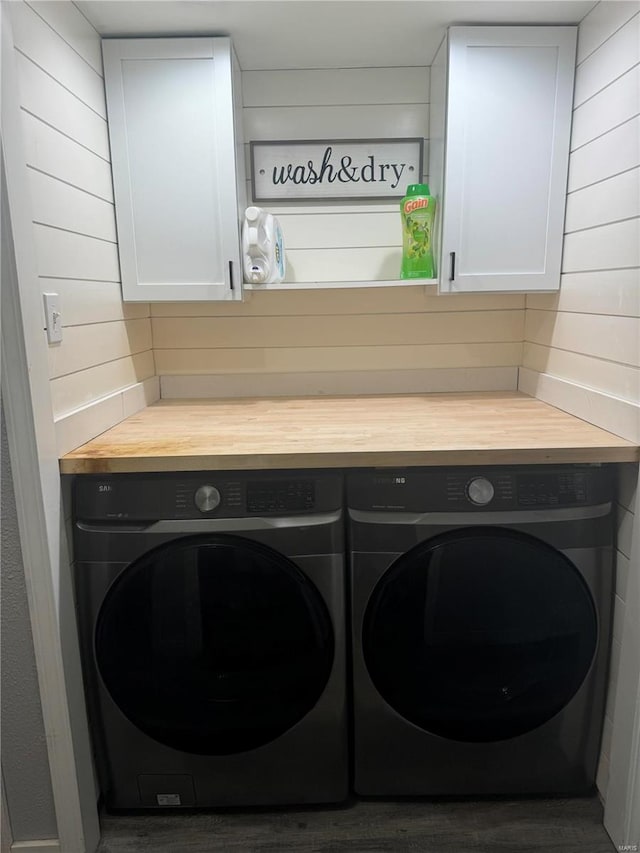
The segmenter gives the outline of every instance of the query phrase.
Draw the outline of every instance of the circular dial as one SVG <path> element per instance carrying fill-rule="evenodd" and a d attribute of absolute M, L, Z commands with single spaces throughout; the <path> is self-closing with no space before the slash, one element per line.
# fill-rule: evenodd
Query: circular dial
<path fill-rule="evenodd" d="M 491 482 L 487 479 L 483 477 L 478 477 L 471 480 L 467 486 L 467 494 L 470 501 L 476 505 L 486 505 L 494 498 L 494 488 Z"/>
<path fill-rule="evenodd" d="M 194 501 L 197 508 L 202 512 L 211 512 L 217 508 L 221 502 L 221 496 L 219 491 L 215 486 L 206 484 L 200 487 L 196 491 L 194 497 Z"/>

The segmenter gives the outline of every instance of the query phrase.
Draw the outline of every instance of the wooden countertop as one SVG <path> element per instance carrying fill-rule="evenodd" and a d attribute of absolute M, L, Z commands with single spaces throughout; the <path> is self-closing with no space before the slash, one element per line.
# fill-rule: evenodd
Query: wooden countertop
<path fill-rule="evenodd" d="M 340 397 L 254 398 L 161 401 L 132 416 L 61 459 L 61 473 L 91 473 L 294 468 L 598 462 L 636 461 L 640 458 L 638 446 L 531 397 L 515 392 L 487 392 Z"/>

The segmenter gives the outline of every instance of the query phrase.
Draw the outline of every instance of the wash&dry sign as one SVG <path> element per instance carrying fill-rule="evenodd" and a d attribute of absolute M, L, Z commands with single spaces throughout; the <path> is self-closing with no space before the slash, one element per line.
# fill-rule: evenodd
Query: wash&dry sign
<path fill-rule="evenodd" d="M 399 198 L 403 196 L 408 184 L 422 182 L 423 139 L 394 139 L 390 140 L 347 140 L 291 142 L 254 142 L 250 144 L 253 201 L 270 202 L 282 200 L 321 200 Z"/>

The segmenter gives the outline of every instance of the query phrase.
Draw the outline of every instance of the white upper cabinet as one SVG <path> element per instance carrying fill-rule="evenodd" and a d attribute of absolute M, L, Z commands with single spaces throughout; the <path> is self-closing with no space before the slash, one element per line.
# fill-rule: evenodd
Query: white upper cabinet
<path fill-rule="evenodd" d="M 447 40 L 435 58 L 432 76 L 432 134 L 430 171 L 432 190 L 442 201 L 441 220 L 440 291 L 447 293 L 479 291 L 529 291 L 559 289 L 566 192 L 577 31 L 575 27 L 450 27 Z"/>
<path fill-rule="evenodd" d="M 242 271 L 240 261 L 239 222 L 244 209 L 245 179 L 240 125 L 241 111 L 240 74 L 229 38 L 175 38 L 167 39 L 111 39 L 102 41 L 123 297 L 124 301 L 231 300 L 241 298 Z"/>

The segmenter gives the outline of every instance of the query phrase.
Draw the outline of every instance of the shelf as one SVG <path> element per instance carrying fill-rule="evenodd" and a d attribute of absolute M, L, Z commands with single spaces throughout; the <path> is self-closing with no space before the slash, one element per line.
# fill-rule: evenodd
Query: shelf
<path fill-rule="evenodd" d="M 439 279 L 428 279 L 397 280 L 357 281 L 335 281 L 326 282 L 320 281 L 286 282 L 263 284 L 253 284 L 247 283 L 243 284 L 243 289 L 251 291 L 278 290 L 323 289 L 354 288 L 424 286 L 437 286 Z"/>

